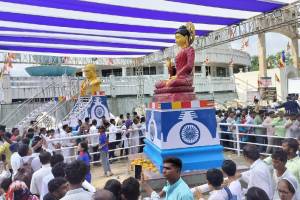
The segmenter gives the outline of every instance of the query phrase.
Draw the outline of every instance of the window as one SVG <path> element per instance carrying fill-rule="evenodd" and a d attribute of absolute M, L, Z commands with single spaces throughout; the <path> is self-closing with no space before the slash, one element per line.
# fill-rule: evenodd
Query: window
<path fill-rule="evenodd" d="M 104 69 L 106 70 L 102 70 L 102 77 L 110 77 L 108 76 L 112 75 L 112 70 L 110 69 Z"/>
<path fill-rule="evenodd" d="M 201 73 L 201 66 L 195 66 L 195 73 Z"/>
<path fill-rule="evenodd" d="M 120 68 L 116 68 L 118 69 L 106 69 L 102 70 L 102 77 L 109 77 L 111 75 L 118 76 L 122 76 L 122 69 Z"/>
<path fill-rule="evenodd" d="M 156 68 L 157 67 L 153 66 L 151 67 L 150 68 L 150 75 L 155 75 L 156 73 Z"/>
<path fill-rule="evenodd" d="M 122 69 L 120 68 L 116 68 L 118 69 L 113 69 L 113 75 L 116 76 L 122 76 Z"/>
<path fill-rule="evenodd" d="M 150 70 L 149 67 L 143 67 L 143 74 L 145 75 L 149 75 L 150 74 Z"/>
<path fill-rule="evenodd" d="M 212 75 L 211 74 L 211 67 L 210 66 L 206 66 L 206 76 Z"/>
<path fill-rule="evenodd" d="M 216 70 L 216 76 L 219 77 L 226 77 L 226 68 L 221 67 L 217 67 Z"/>

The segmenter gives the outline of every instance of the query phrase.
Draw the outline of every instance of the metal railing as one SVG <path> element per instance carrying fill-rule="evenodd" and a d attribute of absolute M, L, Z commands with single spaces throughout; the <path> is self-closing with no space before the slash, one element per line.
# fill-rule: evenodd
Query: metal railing
<path fill-rule="evenodd" d="M 58 111 L 58 108 L 62 108 L 61 103 L 55 103 L 53 98 L 56 97 L 63 96 L 64 98 L 69 97 L 78 96 L 79 94 L 78 89 L 73 89 L 72 78 L 69 83 L 71 84 L 66 84 L 59 82 L 54 81 L 49 84 L 45 87 L 39 87 L 37 92 L 30 98 L 26 100 L 4 118 L 0 123 L 6 125 L 8 129 L 12 128 L 18 124 L 24 125 L 24 124 L 28 123 L 32 120 L 34 121 L 42 112 L 46 112 L 45 113 Z M 50 105 L 51 101 L 53 103 Z M 47 108 L 46 106 L 49 104 Z M 57 94 L 54 96 L 52 95 Z"/>
<path fill-rule="evenodd" d="M 84 139 L 88 141 L 90 137 L 101 136 L 99 135 L 101 134 L 98 133 L 94 134 L 88 134 L 84 135 L 74 136 L 59 138 L 49 139 L 45 139 L 49 147 L 49 143 L 53 143 L 51 144 L 58 143 L 62 144 L 65 142 L 62 142 L 66 140 L 74 145 L 70 146 L 66 146 L 62 145 L 62 147 L 60 148 L 55 149 L 51 150 L 54 152 L 58 152 L 64 154 L 67 150 L 67 154 L 72 154 L 74 155 L 66 156 L 65 159 L 75 159 L 78 157 L 76 139 Z M 137 145 L 131 145 L 131 141 L 135 139 L 141 140 L 140 139 L 145 139 L 145 135 L 140 135 L 137 137 L 130 137 L 122 138 L 118 140 L 110 141 L 113 142 L 119 142 L 121 143 L 126 141 L 129 145 L 124 145 L 124 147 L 121 147 L 113 149 L 109 149 L 108 152 L 117 151 L 122 151 L 126 155 L 121 155 L 113 157 L 114 158 L 109 158 L 109 160 L 115 160 L 123 158 L 128 158 L 128 156 L 132 154 L 129 150 L 138 148 L 137 149 L 144 146 L 144 144 L 139 144 L 141 143 L 139 141 Z M 135 131 L 144 131 L 146 130 L 142 128 L 138 128 L 136 129 L 132 129 L 122 130 L 120 129 L 116 132 L 106 132 L 106 135 L 109 135 L 113 134 L 120 133 L 123 135 L 125 134 L 129 134 Z M 91 156 L 96 154 L 100 154 L 100 153 L 99 149 L 97 152 L 93 152 L 89 153 Z M 100 163 L 101 159 L 95 161 L 91 159 L 91 164 L 94 163 Z M 96 144 L 91 144 L 89 141 L 89 147 L 91 147 Z M 126 150 L 128 150 L 128 153 L 126 153 Z"/>
<path fill-rule="evenodd" d="M 84 111 L 85 111 L 90 104 L 92 100 L 92 97 L 88 97 L 86 96 L 80 97 L 80 93 L 79 92 L 76 96 L 77 100 L 78 99 L 76 103 L 69 113 L 60 120 L 60 121 L 64 121 L 68 119 L 73 115 L 75 115 L 76 118 L 79 118 L 79 115 Z"/>
<path fill-rule="evenodd" d="M 11 128 L 24 118 L 34 110 L 40 106 L 41 106 L 41 104 L 45 102 L 47 97 L 47 93 L 55 87 L 56 82 L 53 82 L 46 86 L 47 87 L 42 88 L 30 98 L 26 100 L 4 118 L 0 123 L 5 125 L 9 128 Z"/>
<path fill-rule="evenodd" d="M 220 131 L 219 134 L 220 139 L 221 143 L 228 142 L 229 145 L 224 146 L 224 149 L 231 150 L 235 151 L 239 157 L 242 150 L 242 145 L 250 144 L 254 144 L 263 149 L 266 147 L 275 148 L 281 148 L 281 147 L 281 142 L 272 141 L 273 144 L 270 144 L 267 140 L 270 139 L 276 139 L 280 141 L 287 138 L 274 135 L 267 135 L 266 131 L 265 134 L 255 134 L 255 130 L 252 130 L 253 133 L 249 133 L 249 131 L 245 132 L 240 132 L 240 127 L 251 129 L 256 129 L 254 128 L 263 129 L 267 129 L 267 127 L 261 125 L 243 124 L 220 123 L 219 122 L 218 127 L 224 126 L 232 130 L 228 131 Z M 254 141 L 243 141 L 241 140 L 243 136 L 249 136 L 256 140 Z M 262 156 L 263 155 L 269 155 L 271 154 L 267 152 L 268 149 L 261 151 Z M 265 139 L 267 141 L 257 141 L 257 138 L 261 138 Z M 228 139 L 224 138 L 226 135 L 232 137 Z M 278 128 L 282 128 L 284 127 L 278 126 L 275 127 Z"/>
<path fill-rule="evenodd" d="M 39 78 L 25 77 L 19 77 L 17 78 L 11 78 L 10 83 L 10 88 L 13 100 L 24 99 L 32 97 L 29 94 L 35 93 L 35 91 L 40 91 L 41 87 L 44 87 L 45 83 L 56 82 L 57 84 L 52 91 L 48 94 L 47 98 L 51 98 L 55 96 L 64 96 L 67 95 L 61 91 L 77 89 L 75 90 L 79 91 L 79 85 L 83 79 L 71 77 L 64 77 L 64 81 L 66 82 L 66 86 L 63 82 L 62 77 L 55 77 L 50 79 L 49 77 L 45 77 L 45 81 Z M 114 76 L 109 77 L 101 77 L 102 81 L 101 88 L 108 96 L 117 96 L 136 95 L 138 91 L 138 76 L 128 76 L 124 77 Z M 235 91 L 234 80 L 230 77 L 203 77 L 201 73 L 194 73 L 194 85 L 196 93 L 218 92 L 225 91 Z M 152 96 L 154 91 L 154 83 L 160 80 L 166 79 L 166 75 L 144 75 L 143 78 L 145 85 L 144 90 L 144 94 Z M 22 81 L 24 81 L 22 86 Z"/>
<path fill-rule="evenodd" d="M 256 128 L 265 129 L 267 128 L 261 125 L 239 124 L 223 123 L 219 123 L 217 126 L 230 127 L 232 131 L 221 131 L 217 133 L 220 135 L 220 141 L 224 146 L 224 142 L 228 142 L 233 145 L 225 146 L 224 147 L 225 150 L 231 150 L 236 152 L 237 156 L 240 156 L 242 151 L 242 145 L 250 144 L 254 144 L 260 147 L 267 148 L 265 147 L 276 148 L 281 148 L 280 142 L 277 144 L 268 144 L 268 142 L 262 143 L 258 141 L 241 141 L 241 136 L 251 136 L 255 138 L 255 139 L 260 138 L 264 138 L 268 139 L 271 138 L 281 140 L 285 139 L 287 137 L 281 137 L 274 135 L 261 135 L 257 134 L 240 132 L 238 129 L 242 127 L 251 129 Z M 77 152 L 75 149 L 77 148 L 75 140 L 78 139 L 85 139 L 89 141 L 89 137 L 90 138 L 94 136 L 99 136 L 99 133 L 95 134 L 90 134 L 60 138 L 50 139 L 46 139 L 47 143 L 53 143 L 51 144 L 58 143 L 63 144 L 65 140 L 72 141 L 73 145 L 71 146 L 66 146 L 62 145 L 62 147 L 52 151 L 61 152 L 68 150 L 74 155 L 67 156 L 66 159 L 73 159 L 77 157 Z M 140 144 L 140 140 L 146 137 L 138 135 L 140 136 L 136 137 L 120 138 L 122 139 L 111 141 L 114 142 L 118 142 L 122 143 L 126 140 L 128 142 L 128 146 L 120 147 L 113 149 L 109 149 L 109 152 L 114 151 L 114 152 L 119 151 L 124 151 L 128 148 L 129 152 L 127 155 L 120 155 L 109 159 L 112 160 L 123 158 L 127 158 L 130 154 L 130 149 L 135 148 L 139 148 L 144 146 L 144 144 Z M 146 131 L 139 127 L 138 129 L 131 129 L 123 130 L 119 129 L 118 131 L 122 134 L 129 134 L 134 131 Z M 135 146 L 130 145 L 130 141 L 139 138 L 139 143 Z M 229 139 L 224 139 L 223 135 L 228 135 L 233 137 Z M 265 151 L 264 151 L 261 152 L 262 155 L 271 155 Z M 100 154 L 99 150 L 98 152 L 91 152 L 90 155 Z M 97 163 L 102 161 L 98 160 L 96 161 L 91 161 L 91 163 Z M 117 134 L 108 132 L 106 134 L 108 135 L 113 134 Z M 89 142 L 89 147 L 94 145 Z"/>

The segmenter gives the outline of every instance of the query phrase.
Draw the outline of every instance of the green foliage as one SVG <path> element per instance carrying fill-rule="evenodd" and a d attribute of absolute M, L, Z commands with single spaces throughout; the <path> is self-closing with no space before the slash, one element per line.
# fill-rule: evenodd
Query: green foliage
<path fill-rule="evenodd" d="M 251 59 L 251 65 L 249 69 L 249 71 L 258 71 L 259 67 L 259 65 L 258 56 L 252 56 Z"/>
<path fill-rule="evenodd" d="M 267 69 L 277 68 L 279 65 L 281 57 L 282 52 L 278 52 L 274 55 L 269 55 L 267 58 Z M 258 56 L 252 56 L 251 59 L 251 65 L 249 71 L 258 71 L 259 69 L 259 65 Z M 286 56 L 286 66 L 289 66 L 293 64 L 293 62 L 290 53 L 286 53 L 285 58 Z"/>

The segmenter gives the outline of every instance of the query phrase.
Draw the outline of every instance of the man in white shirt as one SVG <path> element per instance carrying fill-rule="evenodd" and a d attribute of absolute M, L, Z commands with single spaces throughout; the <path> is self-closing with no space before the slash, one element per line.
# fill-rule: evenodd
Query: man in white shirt
<path fill-rule="evenodd" d="M 29 146 L 26 144 L 20 143 L 18 146 L 18 152 L 13 153 L 11 157 L 11 165 L 13 172 L 13 177 L 15 176 L 18 170 L 18 169 L 23 165 L 21 164 L 25 162 L 29 160 L 28 159 L 31 153 L 30 152 Z"/>
<path fill-rule="evenodd" d="M 82 187 L 82 183 L 84 182 L 86 173 L 88 169 L 84 162 L 79 160 L 76 160 L 66 165 L 66 178 L 68 181 L 70 185 L 70 189 L 66 194 L 61 200 L 92 200 L 93 193 L 85 191 Z"/>
<path fill-rule="evenodd" d="M 57 163 L 63 163 L 64 159 L 64 157 L 60 154 L 56 154 L 52 155 L 50 159 L 51 173 L 47 175 L 43 178 L 41 183 L 40 200 L 43 200 L 44 194 L 45 196 L 48 192 L 48 185 L 49 181 L 53 179 L 54 177 L 52 173 L 52 171 L 54 167 Z"/>
<path fill-rule="evenodd" d="M 250 165 L 250 169 L 247 171 L 242 173 L 240 177 L 244 181 L 248 184 L 247 188 L 256 187 L 263 189 L 266 192 L 270 199 L 272 199 L 274 194 L 273 180 L 270 167 L 263 161 L 260 158 L 260 154 L 258 149 L 256 145 L 248 144 L 243 149 L 243 153 L 245 161 L 252 165 Z"/>
<path fill-rule="evenodd" d="M 34 172 L 38 170 L 42 167 L 42 165 L 39 158 L 39 154 L 43 151 L 42 144 L 42 138 L 38 136 L 33 137 L 32 146 L 35 146 L 34 153 L 33 152 L 31 156 L 34 157 L 31 163 L 32 168 Z"/>
<path fill-rule="evenodd" d="M 236 123 L 235 120 L 235 114 L 232 110 L 229 114 L 228 118 L 226 119 L 226 123 L 231 124 L 229 125 L 228 126 L 227 131 L 232 133 L 226 133 L 224 136 L 226 137 L 224 139 L 230 140 L 234 140 L 236 136 L 233 133 L 235 131 L 235 127 L 234 124 Z M 225 142 L 228 143 L 224 146 L 234 148 L 235 143 L 229 142 Z"/>
<path fill-rule="evenodd" d="M 217 127 L 217 132 L 219 135 L 221 131 L 219 123 L 221 123 L 221 121 L 225 118 L 222 116 L 222 112 L 220 111 L 218 111 L 216 115 Z M 219 137 L 220 138 L 221 138 L 220 134 Z"/>
<path fill-rule="evenodd" d="M 41 193 L 42 181 L 44 177 L 51 173 L 51 169 L 50 162 L 51 154 L 48 152 L 45 151 L 40 153 L 39 157 L 42 164 L 42 168 L 33 173 L 30 186 L 30 192 L 33 194 L 40 195 Z"/>
<path fill-rule="evenodd" d="M 91 134 L 95 134 L 95 135 L 90 137 L 90 143 L 92 148 L 92 152 L 97 154 L 94 154 L 93 155 L 93 161 L 96 162 L 94 161 L 99 161 L 100 157 L 100 156 L 99 152 L 98 151 L 99 147 L 99 135 L 98 130 L 96 126 L 97 126 L 97 120 L 93 119 L 92 121 L 92 125 L 89 130 L 90 135 Z M 98 152 L 98 153 L 95 153 L 97 152 Z"/>
<path fill-rule="evenodd" d="M 43 197 L 49 192 L 48 189 L 48 184 L 52 179 L 60 177 L 65 177 L 66 174 L 65 171 L 66 164 L 62 161 L 57 163 L 53 166 L 50 174 L 43 178 L 42 185 L 42 189 L 40 199 L 42 200 L 41 196 L 42 197 Z M 85 180 L 84 181 L 82 184 L 82 187 L 86 190 L 93 193 L 96 191 L 95 187 L 90 184 L 90 183 Z"/>
<path fill-rule="evenodd" d="M 108 129 L 109 129 L 109 151 L 110 149 L 109 154 L 109 158 L 113 158 L 115 157 L 114 150 L 116 147 L 116 146 L 119 142 L 120 141 L 116 141 L 116 135 L 118 131 L 117 127 L 115 125 L 115 119 L 111 118 L 113 119 L 110 119 L 110 125 Z"/>
<path fill-rule="evenodd" d="M 67 147 L 71 147 L 74 146 L 74 145 L 71 140 L 72 139 L 64 139 L 72 136 L 71 133 L 71 129 L 67 126 L 69 125 L 63 125 L 63 126 L 60 132 L 61 143 L 61 147 L 66 149 L 62 149 L 62 155 L 63 155 L 66 162 L 70 162 L 72 159 L 71 160 L 70 156 L 75 155 L 73 154 L 74 150 Z"/>

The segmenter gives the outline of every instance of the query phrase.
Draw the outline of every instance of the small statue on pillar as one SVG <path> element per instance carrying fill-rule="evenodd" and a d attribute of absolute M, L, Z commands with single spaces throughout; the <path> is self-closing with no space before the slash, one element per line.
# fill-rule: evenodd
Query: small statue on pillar
<path fill-rule="evenodd" d="M 168 70 L 170 76 L 168 80 L 162 80 L 158 81 L 155 85 L 155 91 L 154 101 L 164 101 L 191 100 L 195 99 L 193 84 L 193 77 L 195 53 L 194 48 L 191 46 L 194 40 L 195 36 L 195 26 L 190 22 L 185 25 L 186 26 L 181 26 L 176 32 L 175 36 L 176 44 L 181 48 L 179 53 L 176 56 L 175 63 L 175 67 L 173 66 L 170 58 L 168 58 L 166 63 Z"/>
<path fill-rule="evenodd" d="M 86 78 L 81 85 L 80 92 L 80 96 L 94 95 L 98 92 L 100 92 L 100 81 L 97 77 L 96 70 L 96 66 L 93 64 L 87 64 L 83 69 L 83 73 L 84 73 Z"/>

